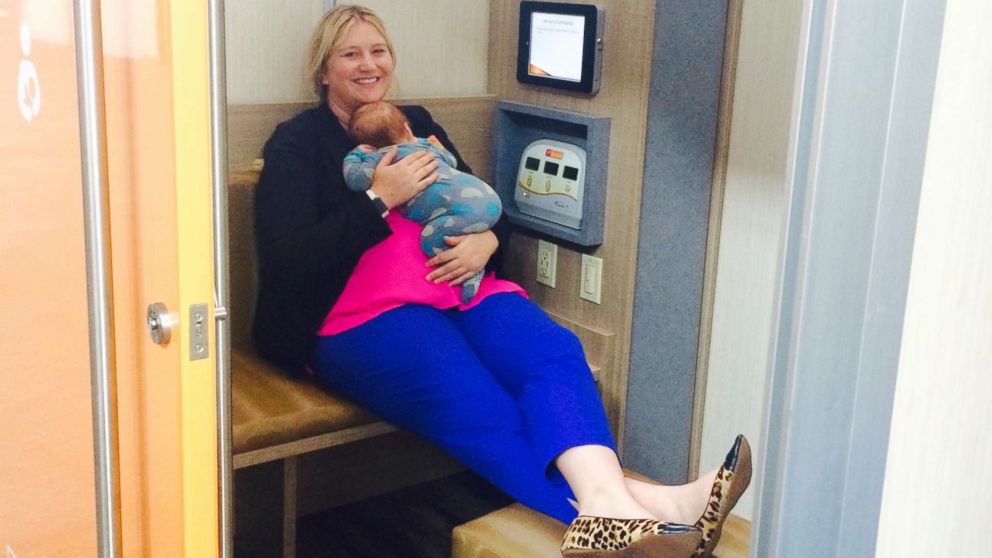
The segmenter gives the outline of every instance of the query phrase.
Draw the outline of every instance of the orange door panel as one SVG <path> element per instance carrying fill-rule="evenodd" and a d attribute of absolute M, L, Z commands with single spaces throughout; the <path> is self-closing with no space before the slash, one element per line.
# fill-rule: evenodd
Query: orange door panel
<path fill-rule="evenodd" d="M 0 0 L 0 251 L 0 533 L 0 556 L 80 557 L 96 555 L 96 521 L 84 235 L 78 121 L 72 21 L 59 22 L 36 17 L 17 2 Z"/>
<path fill-rule="evenodd" d="M 218 554 L 215 402 L 212 270 L 206 9 L 193 0 L 112 0 L 101 2 L 108 176 L 118 412 L 122 556 L 209 557 Z M 94 556 L 97 549 L 84 238 L 72 0 L 0 0 L 0 261 L 0 364 L 3 392 L 0 421 L 0 556 Z M 148 333 L 144 313 L 151 302 L 164 302 L 178 321 L 167 346 L 154 345 Z M 190 306 L 207 304 L 208 358 L 192 359 L 189 340 Z"/>

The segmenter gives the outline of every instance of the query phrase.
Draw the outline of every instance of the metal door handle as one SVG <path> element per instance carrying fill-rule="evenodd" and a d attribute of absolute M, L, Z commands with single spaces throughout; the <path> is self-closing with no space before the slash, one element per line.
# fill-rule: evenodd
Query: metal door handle
<path fill-rule="evenodd" d="M 147 316 L 147 323 L 152 341 L 158 345 L 164 346 L 168 344 L 171 338 L 172 328 L 177 322 L 175 315 L 170 313 L 164 303 L 160 302 L 156 302 L 148 305 Z"/>

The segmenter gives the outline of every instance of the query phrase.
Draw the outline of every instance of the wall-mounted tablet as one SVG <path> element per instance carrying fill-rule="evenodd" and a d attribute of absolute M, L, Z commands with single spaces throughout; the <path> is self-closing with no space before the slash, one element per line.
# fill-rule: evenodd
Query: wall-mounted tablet
<path fill-rule="evenodd" d="M 601 58 L 603 39 L 604 11 L 597 5 L 552 2 L 524 1 L 520 4 L 517 80 L 524 83 L 590 94 L 595 94 L 600 88 Z"/>

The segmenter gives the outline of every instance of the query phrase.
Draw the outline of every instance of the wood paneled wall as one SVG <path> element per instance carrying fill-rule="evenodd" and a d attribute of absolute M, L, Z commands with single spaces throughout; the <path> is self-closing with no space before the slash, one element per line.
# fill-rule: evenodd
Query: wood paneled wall
<path fill-rule="evenodd" d="M 228 147 L 227 162 L 229 171 L 234 172 L 246 170 L 261 156 L 263 146 L 278 124 L 290 118 L 294 115 L 312 106 L 312 101 L 295 103 L 228 105 L 227 110 L 228 128 L 227 135 Z"/>
<path fill-rule="evenodd" d="M 492 122 L 492 113 L 495 102 L 495 96 L 483 95 L 475 97 L 392 100 L 398 104 L 416 104 L 425 106 L 431 113 L 435 120 L 443 126 L 465 160 L 477 175 L 488 181 L 490 176 L 490 141 Z M 312 102 L 298 103 L 230 105 L 228 109 L 228 167 L 230 171 L 240 171 L 249 168 L 255 159 L 259 158 L 265 142 L 279 123 L 312 106 Z"/>
<path fill-rule="evenodd" d="M 647 107 L 654 25 L 654 2 L 650 0 L 600 0 L 596 2 L 606 11 L 602 88 L 595 97 L 575 95 L 519 84 L 515 77 L 519 2 L 512 0 L 491 0 L 489 90 L 501 99 L 610 117 L 611 129 L 604 244 L 589 253 L 604 259 L 602 305 L 578 299 L 581 253 L 564 247 L 558 250 L 557 288 L 552 289 L 535 283 L 537 237 L 526 233 L 515 233 L 511 240 L 508 276 L 525 287 L 532 299 L 559 317 L 586 328 L 616 338 L 601 346 L 608 346 L 613 353 L 604 359 L 611 364 L 603 369 L 602 390 L 610 421 L 620 442 L 626 394 L 643 168 Z"/>

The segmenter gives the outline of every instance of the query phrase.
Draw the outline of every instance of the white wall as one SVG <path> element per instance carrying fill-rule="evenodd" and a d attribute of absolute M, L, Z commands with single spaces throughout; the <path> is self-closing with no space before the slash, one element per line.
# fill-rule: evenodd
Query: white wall
<path fill-rule="evenodd" d="M 488 40 L 489 36 L 489 1 L 431 0 L 368 0 L 363 3 L 385 20 L 397 52 L 397 81 L 391 96 L 410 98 L 478 95 L 487 93 Z M 306 76 L 305 64 L 310 36 L 329 2 L 322 0 L 243 0 L 226 4 L 226 18 L 228 100 L 230 104 L 277 103 L 308 101 L 314 99 Z"/>
<path fill-rule="evenodd" d="M 877 549 L 878 557 L 991 556 L 992 544 L 988 530 L 992 517 L 988 504 L 992 496 L 992 476 L 988 475 L 992 454 L 992 302 L 992 104 L 992 44 L 987 31 L 992 25 L 992 3 L 948 0 L 905 317 Z"/>
<path fill-rule="evenodd" d="M 324 12 L 323 0 L 296 0 L 289 2 L 270 0 L 243 0 L 236 3 L 228 2 L 225 8 L 226 59 L 227 67 L 227 92 L 229 104 L 276 103 L 295 102 L 314 99 L 306 78 L 305 65 L 309 39 L 316 23 Z"/>
<path fill-rule="evenodd" d="M 756 450 L 759 445 L 771 335 L 773 300 L 784 216 L 787 153 L 802 2 L 744 2 L 743 6 L 724 201 L 721 228 L 700 457 L 701 473 L 721 464 L 735 434 L 744 433 Z M 747 492 L 734 513 L 750 520 L 753 515 L 755 489 Z"/>

